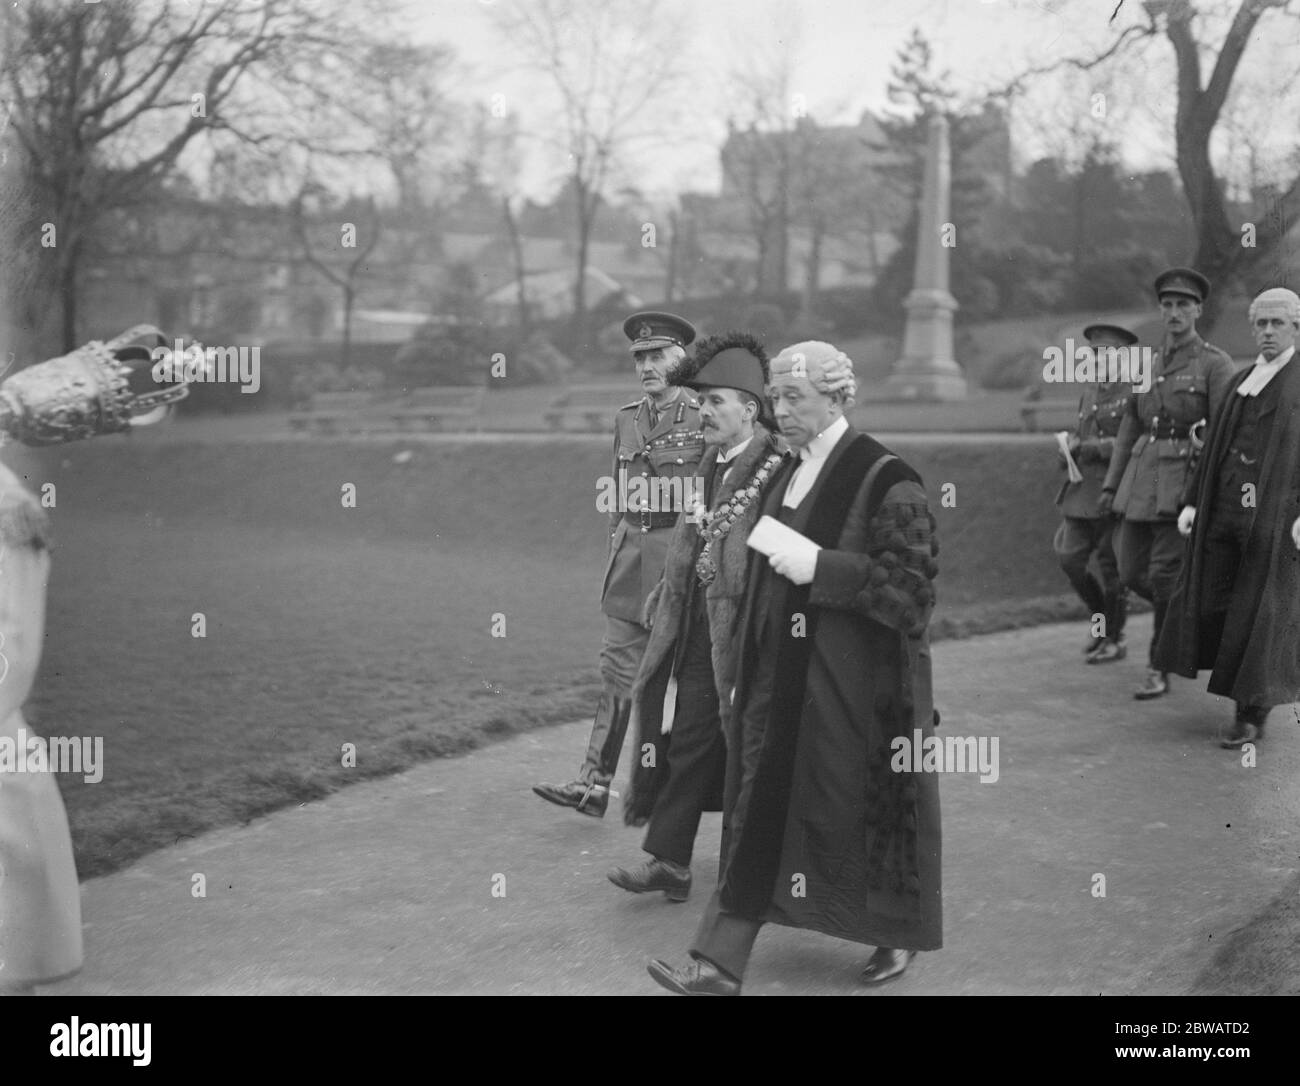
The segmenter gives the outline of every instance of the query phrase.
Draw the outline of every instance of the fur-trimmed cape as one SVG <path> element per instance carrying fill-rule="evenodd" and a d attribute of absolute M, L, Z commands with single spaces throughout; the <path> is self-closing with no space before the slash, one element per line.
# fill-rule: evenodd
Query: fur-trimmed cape
<path fill-rule="evenodd" d="M 710 551 L 718 573 L 710 585 L 701 588 L 694 569 L 702 544 L 698 529 L 684 517 L 680 519 L 671 539 L 663 577 L 647 601 L 647 614 L 654 617 L 651 632 L 632 692 L 640 734 L 632 749 L 639 752 L 647 741 L 656 747 L 655 767 L 643 767 L 644 758 L 634 759 L 629 793 L 624 802 L 624 821 L 638 825 L 650 816 L 668 762 L 666 756 L 668 736 L 661 736 L 662 700 L 668 672 L 685 643 L 685 626 L 690 614 L 691 592 L 704 590 L 712 645 L 712 661 L 722 727 L 726 725 L 735 670 L 735 631 L 745 591 L 745 575 L 749 552 L 746 542 L 764 501 L 760 493 Z M 739 454 L 726 480 L 718 486 L 711 507 L 716 508 L 747 487 L 768 457 L 786 450 L 785 442 L 760 424 L 750 444 Z M 701 462 L 700 473 L 706 479 L 716 463 L 720 450 L 711 446 Z M 716 796 L 717 803 L 706 809 L 720 809 L 721 795 Z"/>

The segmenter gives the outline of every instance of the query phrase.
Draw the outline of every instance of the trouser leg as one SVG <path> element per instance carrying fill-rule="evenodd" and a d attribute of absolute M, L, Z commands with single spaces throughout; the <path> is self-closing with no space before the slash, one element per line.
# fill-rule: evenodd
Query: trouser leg
<path fill-rule="evenodd" d="M 629 696 L 650 631 L 636 623 L 606 616 L 606 631 L 601 653 L 601 670 L 604 687 L 599 702 L 583 766 L 578 778 L 586 784 L 608 785 L 615 774 L 633 706 Z"/>
<path fill-rule="evenodd" d="M 1133 522 L 1123 520 L 1114 537 L 1118 571 L 1122 585 L 1150 602 L 1152 596 L 1148 570 L 1151 547 L 1151 524 L 1144 522 Z"/>
<path fill-rule="evenodd" d="M 1095 552 L 1100 573 L 1103 598 L 1103 609 L 1106 625 L 1106 636 L 1116 641 L 1122 640 L 1127 614 L 1127 590 L 1123 584 L 1119 573 L 1117 557 L 1114 547 L 1115 525 L 1113 521 L 1101 521 L 1099 525 Z"/>
<path fill-rule="evenodd" d="M 615 696 L 607 689 L 601 693 L 584 762 L 578 777 L 583 783 L 608 786 L 616 773 L 632 710 L 632 700 Z"/>
<path fill-rule="evenodd" d="M 678 672 L 677 705 L 668 746 L 667 776 L 656 801 L 643 847 L 650 854 L 688 867 L 691 862 L 694 842 L 707 795 L 716 778 L 719 759 L 725 760 L 725 741 L 721 729 L 707 618 L 696 614 L 690 623 L 685 650 Z"/>
<path fill-rule="evenodd" d="M 1054 548 L 1060 565 L 1071 585 L 1093 615 L 1103 613 L 1104 601 L 1102 588 L 1087 566 L 1094 548 L 1095 529 L 1092 522 L 1082 518 L 1066 517 L 1057 532 L 1054 542 Z"/>
<path fill-rule="evenodd" d="M 1186 545 L 1184 539 L 1178 532 L 1176 522 L 1162 522 L 1151 524 L 1151 541 L 1149 555 L 1149 580 L 1154 613 L 1153 634 L 1148 657 L 1154 667 L 1154 656 L 1169 603 L 1177 587 Z"/>
<path fill-rule="evenodd" d="M 722 910 L 718 891 L 715 890 L 708 903 L 690 949 L 691 957 L 706 959 L 739 981 L 743 981 L 748 961 L 762 922 L 745 918 Z"/>
<path fill-rule="evenodd" d="M 1232 602 L 1235 582 L 1243 557 L 1244 534 L 1236 522 L 1240 516 L 1220 515 L 1216 508 L 1209 512 L 1212 518 L 1205 528 L 1200 567 L 1200 613 L 1198 617 L 1198 635 L 1199 657 L 1203 664 L 1213 661 L 1218 653 L 1228 611 Z"/>

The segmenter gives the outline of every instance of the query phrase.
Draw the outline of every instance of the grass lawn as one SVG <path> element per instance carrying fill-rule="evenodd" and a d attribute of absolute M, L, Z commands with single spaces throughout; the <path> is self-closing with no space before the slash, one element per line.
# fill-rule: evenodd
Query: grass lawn
<path fill-rule="evenodd" d="M 107 439 L 64 449 L 6 454 L 32 487 L 56 483 L 55 548 L 44 659 L 29 711 L 32 726 L 48 734 L 103 736 L 105 776 L 97 785 L 61 778 L 82 877 L 107 872 L 179 837 L 313 799 L 360 778 L 396 771 L 419 759 L 452 754 L 519 730 L 588 715 L 598 694 L 599 581 L 604 555 L 603 519 L 595 512 L 596 478 L 606 470 L 604 441 L 458 445 L 310 442 L 197 445 Z M 1057 475 L 1048 438 L 1039 443 L 910 446 L 900 450 L 924 475 L 938 519 L 941 545 L 937 637 L 1077 615 L 1050 551 Z M 357 508 L 342 507 L 343 484 L 356 485 Z M 355 743 L 357 767 L 342 767 L 341 749 Z M 191 636 L 194 614 L 206 616 L 206 637 Z M 505 637 L 492 637 L 494 615 L 504 615 Z M 946 483 L 956 504 L 941 503 Z"/>

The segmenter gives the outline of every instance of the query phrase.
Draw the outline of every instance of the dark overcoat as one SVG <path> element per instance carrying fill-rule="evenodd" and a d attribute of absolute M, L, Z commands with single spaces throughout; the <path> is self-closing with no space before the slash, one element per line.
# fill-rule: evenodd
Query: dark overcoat
<path fill-rule="evenodd" d="M 894 738 L 933 737 L 934 716 L 927 626 L 934 602 L 934 522 L 919 475 L 878 443 L 850 428 L 832 450 L 809 494 L 795 511 L 789 525 L 822 546 L 811 586 L 798 586 L 772 572 L 766 557 L 752 558 L 741 622 L 736 695 L 729 727 L 723 849 L 718 888 L 724 910 L 876 946 L 930 951 L 942 945 L 939 786 L 933 773 L 894 772 L 890 766 Z M 764 671 L 774 677 L 771 712 L 746 711 L 755 680 Z M 764 513 L 778 517 L 793 465 L 793 457 L 765 499 Z M 783 633 L 776 648 L 759 638 L 767 614 L 774 614 Z"/>
<path fill-rule="evenodd" d="M 1256 512 L 1217 651 L 1202 638 L 1201 619 L 1205 540 L 1212 513 L 1218 477 L 1245 401 L 1235 390 L 1250 372 L 1250 367 L 1235 376 L 1225 406 L 1213 423 L 1195 478 L 1184 499 L 1198 510 L 1178 587 L 1171 601 L 1155 658 L 1156 666 L 1194 679 L 1199 669 L 1214 669 L 1207 690 L 1247 705 L 1275 706 L 1300 700 L 1300 554 L 1291 538 L 1291 527 L 1300 512 L 1300 366 L 1294 357 L 1271 380 L 1280 382 L 1268 444 L 1261 456 Z"/>
<path fill-rule="evenodd" d="M 632 825 L 649 818 L 665 774 L 655 770 L 666 767 L 671 735 L 661 735 L 662 701 L 668 678 L 684 648 L 694 592 L 704 590 L 710 631 L 713 673 L 719 696 L 720 726 L 725 729 L 730 712 L 730 696 L 735 674 L 735 634 L 745 587 L 745 574 L 749 551 L 745 543 L 762 507 L 761 495 L 749 503 L 725 535 L 711 548 L 711 557 L 718 570 L 714 580 L 705 588 L 700 585 L 694 568 L 704 543 L 694 523 L 682 516 L 670 541 L 662 579 L 647 601 L 647 613 L 653 616 L 652 628 L 632 692 L 636 706 L 637 736 L 629 794 L 624 803 L 624 820 Z M 758 423 L 750 444 L 737 456 L 727 476 L 712 495 L 711 508 L 717 508 L 748 487 L 769 457 L 787 449 L 783 440 Z M 700 465 L 700 477 L 707 479 L 714 469 L 720 449 L 709 446 Z M 705 810 L 721 810 L 721 779 L 716 794 L 707 800 Z M 656 748 L 651 766 L 642 754 L 646 742 Z"/>

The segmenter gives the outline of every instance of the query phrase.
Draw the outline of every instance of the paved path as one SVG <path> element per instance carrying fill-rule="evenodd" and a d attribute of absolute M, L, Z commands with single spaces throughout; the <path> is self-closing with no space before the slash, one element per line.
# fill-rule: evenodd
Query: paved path
<path fill-rule="evenodd" d="M 122 872 L 83 884 L 87 961 L 80 976 L 44 990 L 59 993 L 654 993 L 643 964 L 649 956 L 681 958 L 716 875 L 719 815 L 705 816 L 696 863 L 696 890 L 684 906 L 627 894 L 605 881 L 607 867 L 639 859 L 640 832 L 624 828 L 615 810 L 602 822 L 546 805 L 529 791 L 535 781 L 567 779 L 586 744 L 588 724 L 580 722 L 534 732 L 457 759 L 422 764 L 397 777 L 357 785 L 327 799 L 163 849 Z M 1138 658 L 1102 669 L 1081 663 L 1081 626 L 1053 626 L 938 644 L 934 658 L 944 734 L 999 736 L 1000 777 L 995 784 L 952 775 L 942 781 L 946 949 L 923 956 L 887 993 L 1173 993 L 1215 989 L 1222 950 L 1240 967 L 1252 920 L 1289 891 L 1300 854 L 1300 741 L 1293 708 L 1276 710 L 1255 769 L 1214 742 L 1230 710 L 1197 683 L 1177 679 L 1174 694 L 1145 706 L 1129 697 L 1142 669 Z M 745 988 L 748 994 L 853 993 L 868 949 L 813 934 L 768 927 L 760 937 Z M 1268 991 L 1300 991 L 1300 947 L 1293 908 L 1279 920 L 1276 907 L 1266 918 L 1270 944 Z M 1150 619 L 1133 622 L 1133 644 L 1145 645 Z M 207 898 L 190 894 L 194 874 L 206 876 Z M 1106 897 L 1091 894 L 1094 874 L 1106 876 Z M 504 876 L 505 897 L 491 894 L 496 875 Z"/>

